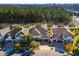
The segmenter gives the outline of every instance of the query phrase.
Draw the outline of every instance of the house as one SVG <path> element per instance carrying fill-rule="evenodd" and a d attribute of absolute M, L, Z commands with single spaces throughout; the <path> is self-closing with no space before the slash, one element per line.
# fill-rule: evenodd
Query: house
<path fill-rule="evenodd" d="M 48 40 L 52 42 L 55 40 L 56 41 L 68 41 L 68 40 L 72 42 L 73 42 L 75 36 L 72 34 L 71 33 L 67 27 L 67 29 L 65 28 L 53 28 L 52 33 L 52 37 L 50 39 L 48 36 L 48 31 L 41 27 L 36 27 L 38 28 L 33 28 L 28 31 L 33 35 L 34 38 L 39 38 L 41 40 Z M 35 29 L 36 29 L 36 30 L 35 31 Z"/>
<path fill-rule="evenodd" d="M 40 39 L 44 40 L 48 40 L 49 39 L 48 35 L 48 31 L 41 27 L 37 27 L 37 29 L 40 33 L 40 37 L 41 35 Z"/>
<path fill-rule="evenodd" d="M 73 41 L 74 37 L 74 35 L 70 34 L 72 33 L 67 30 L 69 28 L 65 29 L 67 28 L 54 28 L 53 31 L 53 35 L 51 39 L 51 41 L 55 40 L 58 41 L 59 40 L 60 41 L 69 40 Z"/>
<path fill-rule="evenodd" d="M 34 38 L 40 38 L 41 36 L 40 35 L 36 30 L 36 28 L 32 28 L 29 30 L 29 34 L 30 32 Z"/>

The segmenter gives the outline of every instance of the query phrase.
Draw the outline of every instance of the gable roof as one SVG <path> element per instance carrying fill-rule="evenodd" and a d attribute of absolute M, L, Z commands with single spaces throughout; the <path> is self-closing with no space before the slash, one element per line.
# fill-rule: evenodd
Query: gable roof
<path fill-rule="evenodd" d="M 48 39 L 48 35 L 47 37 L 48 31 L 41 27 L 37 27 L 37 30 L 40 32 L 41 38 Z"/>
<path fill-rule="evenodd" d="M 30 33 L 33 35 L 37 35 L 35 36 L 40 35 L 35 29 L 36 28 L 33 28 L 29 30 L 29 34 Z"/>
<path fill-rule="evenodd" d="M 58 39 L 63 39 L 63 35 L 65 38 L 69 36 L 73 38 L 74 38 L 74 34 L 73 36 L 66 28 L 54 28 L 53 31 L 53 37 L 51 38 L 55 39 L 60 40 Z"/>

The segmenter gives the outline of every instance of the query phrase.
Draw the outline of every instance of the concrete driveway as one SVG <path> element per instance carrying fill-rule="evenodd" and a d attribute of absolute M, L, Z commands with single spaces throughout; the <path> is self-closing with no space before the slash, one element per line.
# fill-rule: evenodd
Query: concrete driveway
<path fill-rule="evenodd" d="M 64 54 L 57 52 L 53 51 L 55 50 L 51 50 L 51 48 L 47 45 L 41 45 L 39 48 L 39 50 L 34 50 L 34 52 L 33 56 L 62 56 Z"/>

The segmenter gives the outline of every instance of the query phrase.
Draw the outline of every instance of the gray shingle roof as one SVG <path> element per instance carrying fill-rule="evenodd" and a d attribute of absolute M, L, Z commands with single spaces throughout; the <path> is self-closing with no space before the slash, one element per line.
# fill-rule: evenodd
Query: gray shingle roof
<path fill-rule="evenodd" d="M 40 32 L 41 38 L 48 39 L 47 33 L 48 33 L 46 30 L 41 27 L 37 27 L 37 30 Z"/>
<path fill-rule="evenodd" d="M 41 35 L 34 29 L 36 28 L 33 28 L 28 31 L 33 35 Z"/>
<path fill-rule="evenodd" d="M 53 31 L 53 35 L 52 39 L 57 39 L 58 40 L 63 39 L 63 35 L 65 37 L 69 36 L 73 38 L 74 38 L 74 36 L 64 28 L 54 28 Z"/>
<path fill-rule="evenodd" d="M 74 36 L 64 28 L 53 28 L 53 35 L 51 39 L 58 40 L 63 40 L 63 36 L 66 37 L 70 36 L 70 38 L 71 36 L 73 40 Z M 39 36 L 37 35 L 41 36 L 40 39 L 49 39 L 47 35 L 48 31 L 47 33 L 47 30 L 46 30 L 41 27 L 37 27 L 36 29 L 41 33 L 39 34 L 35 29 L 35 28 L 30 29 L 29 32 L 33 35 Z"/>

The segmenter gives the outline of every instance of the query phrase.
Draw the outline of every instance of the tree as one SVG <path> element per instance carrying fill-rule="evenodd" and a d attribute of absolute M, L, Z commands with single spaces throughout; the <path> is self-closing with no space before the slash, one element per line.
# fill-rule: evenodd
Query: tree
<path fill-rule="evenodd" d="M 40 6 L 39 8 L 39 6 L 33 7 L 35 6 L 27 7 L 29 6 L 25 7 L 25 6 L 20 7 L 16 6 L 14 7 L 10 7 L 10 8 L 5 6 L 3 7 L 0 6 L 0 23 L 11 23 L 9 24 L 16 23 L 35 23 L 47 21 L 45 22 L 51 22 L 49 21 L 56 23 L 54 24 L 65 23 L 69 23 L 71 21 L 70 17 L 73 16 L 69 13 L 66 13 L 65 10 L 61 9 L 62 8 L 51 7 L 51 8 L 46 6 L 44 7 Z"/>
<path fill-rule="evenodd" d="M 48 27 L 48 37 L 51 38 L 52 36 L 52 31 L 51 27 Z"/>
<path fill-rule="evenodd" d="M 29 47 L 31 42 L 36 40 L 31 36 L 33 35 L 29 34 L 27 35 L 22 35 L 21 38 L 22 36 L 22 41 L 20 42 L 21 46 L 25 46 Z"/>
<path fill-rule="evenodd" d="M 74 38 L 74 42 L 73 45 L 77 45 L 78 47 L 79 39 L 79 35 L 78 35 Z"/>
<path fill-rule="evenodd" d="M 79 28 L 74 28 L 76 29 L 71 29 L 71 33 L 76 36 L 79 35 Z"/>
<path fill-rule="evenodd" d="M 77 49 L 77 47 L 76 46 L 69 43 L 65 45 L 65 47 L 66 51 L 70 54 L 74 54 L 74 51 L 78 50 Z"/>

